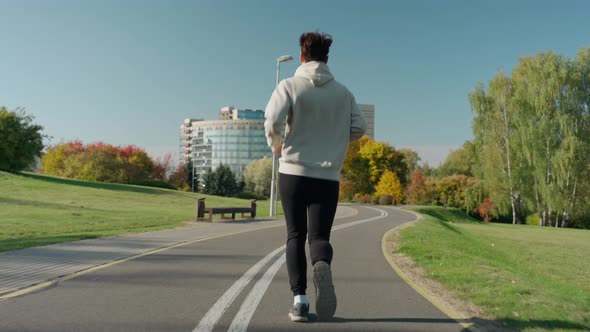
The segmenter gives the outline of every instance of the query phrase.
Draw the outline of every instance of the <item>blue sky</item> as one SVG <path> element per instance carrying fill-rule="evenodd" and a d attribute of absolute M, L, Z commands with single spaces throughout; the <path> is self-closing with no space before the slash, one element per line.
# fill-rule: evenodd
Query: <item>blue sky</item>
<path fill-rule="evenodd" d="M 329 64 L 335 77 L 354 93 L 358 102 L 376 106 L 376 140 L 389 142 L 397 148 L 408 147 L 416 149 L 424 160 L 435 166 L 454 148 L 471 138 L 471 114 L 467 97 L 478 81 L 486 82 L 499 70 L 511 71 L 520 57 L 549 49 L 572 57 L 580 47 L 590 47 L 590 1 L 260 1 L 12 1 L 0 0 L 0 104 L 12 109 L 21 106 L 36 117 L 54 143 L 76 139 L 89 143 L 99 141 L 115 144 L 133 144 L 144 148 L 154 156 L 162 156 L 165 152 L 178 153 L 179 126 L 186 117 L 214 119 L 221 107 L 230 105 L 240 108 L 263 109 L 274 87 L 277 56 L 285 54 L 298 55 L 298 37 L 303 31 L 329 32 L 334 38 Z M 281 66 L 281 78 L 291 76 L 299 64 L 294 61 Z"/>

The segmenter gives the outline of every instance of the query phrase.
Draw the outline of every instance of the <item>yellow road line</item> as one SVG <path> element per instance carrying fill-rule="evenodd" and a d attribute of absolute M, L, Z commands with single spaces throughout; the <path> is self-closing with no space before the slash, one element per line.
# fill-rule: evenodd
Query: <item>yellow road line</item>
<path fill-rule="evenodd" d="M 163 251 L 204 241 L 223 237 L 241 234 L 249 232 L 283 226 L 281 223 L 280 225 L 276 225 L 240 231 L 237 232 L 219 235 L 183 242 L 145 252 L 140 254 L 117 260 L 93 267 L 79 271 L 47 281 L 19 290 L 9 293 L 0 296 L 0 302 L 10 298 L 20 296 L 46 288 L 58 283 L 108 267 L 121 263 L 145 256 L 161 252 Z"/>
<path fill-rule="evenodd" d="M 408 275 L 404 273 L 402 269 L 395 263 L 387 248 L 387 240 L 396 230 L 405 225 L 400 225 L 385 233 L 382 239 L 382 250 L 384 256 L 392 268 L 407 284 L 442 312 L 468 330 L 475 332 L 479 331 L 471 321 L 469 317 L 463 317 L 438 299 L 432 296 L 423 288 L 410 279 Z M 423 216 L 413 211 L 394 208 L 398 210 L 411 213 L 415 215 L 416 219 L 410 222 L 416 222 L 421 220 Z"/>
<path fill-rule="evenodd" d="M 254 231 L 279 227 L 284 226 L 284 224 L 282 224 L 246 230 L 203 238 L 183 242 L 149 251 L 133 256 L 117 260 L 93 267 L 75 272 L 67 275 L 43 282 L 12 292 L 0 295 L 0 302 L 12 298 L 20 296 L 46 288 L 58 283 L 105 268 L 121 263 L 145 256 L 161 252 L 167 250 L 199 242 L 229 236 L 241 234 Z M 358 210 L 351 207 L 355 212 L 352 216 L 358 214 Z M 335 219 L 347 218 L 351 216 L 337 217 Z"/>

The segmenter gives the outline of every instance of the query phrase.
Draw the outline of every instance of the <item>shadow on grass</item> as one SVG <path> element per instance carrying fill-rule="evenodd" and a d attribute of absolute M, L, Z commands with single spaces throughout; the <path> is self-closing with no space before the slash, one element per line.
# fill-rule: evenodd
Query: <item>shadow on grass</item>
<path fill-rule="evenodd" d="M 176 191 L 168 189 L 158 188 L 143 187 L 130 185 L 105 183 L 97 182 L 92 182 L 70 179 L 53 177 L 30 173 L 19 173 L 16 175 L 20 175 L 29 178 L 53 183 L 77 186 L 82 187 L 97 189 L 141 193 L 158 195 L 176 193 Z"/>
<path fill-rule="evenodd" d="M 451 231 L 458 234 L 462 234 L 464 233 L 460 230 L 459 230 L 448 223 L 448 222 L 440 220 L 441 219 L 435 219 L 435 220 L 438 224 Z"/>
<path fill-rule="evenodd" d="M 527 329 L 540 328 L 546 330 L 561 330 L 565 329 L 569 330 L 590 331 L 590 324 L 583 324 L 579 322 L 574 322 L 562 320 L 549 319 L 547 320 L 518 320 L 511 318 L 506 319 L 501 319 L 499 320 L 516 329 Z M 476 320 L 484 320 L 478 318 Z"/>
<path fill-rule="evenodd" d="M 473 222 L 480 223 L 480 221 L 469 216 L 462 210 L 455 208 L 431 207 L 423 207 L 414 209 L 416 211 L 423 214 L 428 215 L 446 222 L 465 223 L 471 223 Z"/>

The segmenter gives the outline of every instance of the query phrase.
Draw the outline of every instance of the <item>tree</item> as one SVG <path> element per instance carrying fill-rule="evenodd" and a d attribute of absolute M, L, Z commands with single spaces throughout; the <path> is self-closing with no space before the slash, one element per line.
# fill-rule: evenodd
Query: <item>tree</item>
<path fill-rule="evenodd" d="M 353 193 L 353 195 L 360 194 L 370 194 L 374 192 L 374 186 L 370 177 L 370 173 L 366 171 L 369 167 L 369 161 L 360 156 L 359 151 L 363 146 L 372 140 L 371 138 L 365 135 L 360 139 L 350 143 L 346 155 L 341 174 L 341 181 L 349 181 L 352 188 L 350 189 Z"/>
<path fill-rule="evenodd" d="M 186 183 L 181 188 L 188 187 L 189 191 L 198 192 L 199 192 L 200 189 L 199 174 L 193 171 L 193 164 L 192 160 L 189 160 L 188 163 L 184 163 L 182 167 L 183 167 L 184 171 L 187 176 Z"/>
<path fill-rule="evenodd" d="M 376 185 L 385 171 L 390 171 L 396 174 L 402 185 L 403 186 L 406 182 L 406 175 L 408 171 L 407 165 L 404 160 L 404 155 L 387 143 L 370 140 L 359 149 L 359 155 L 368 162 L 368 166 L 371 182 Z"/>
<path fill-rule="evenodd" d="M 463 146 L 456 150 L 451 151 L 447 157 L 444 162 L 438 169 L 437 175 L 440 177 L 451 176 L 449 175 L 460 174 L 468 176 L 473 176 L 472 171 L 473 166 L 476 162 L 475 157 L 474 144 L 470 141 L 466 141 Z"/>
<path fill-rule="evenodd" d="M 578 54 L 575 61 L 549 51 L 540 53 L 533 57 L 521 58 L 513 73 L 513 78 L 516 88 L 514 94 L 518 122 L 516 130 L 522 150 L 523 158 L 532 184 L 529 196 L 539 215 L 541 225 L 560 225 L 568 224 L 575 213 L 575 205 L 578 195 L 577 189 L 583 172 L 588 163 L 588 108 L 587 99 L 588 89 L 585 76 L 588 72 L 588 51 L 583 49 Z"/>
<path fill-rule="evenodd" d="M 454 207 L 466 209 L 468 201 L 466 198 L 466 194 L 469 188 L 473 188 L 477 183 L 476 179 L 462 175 L 452 175 L 438 180 L 437 186 L 438 200 L 445 207 Z"/>
<path fill-rule="evenodd" d="M 185 185 L 186 185 L 189 178 L 189 174 L 187 174 L 184 165 L 180 164 L 179 164 L 173 172 L 168 177 L 166 182 L 178 189 L 183 189 Z"/>
<path fill-rule="evenodd" d="M 152 171 L 153 162 L 144 150 L 134 146 L 115 146 L 99 142 L 85 145 L 78 140 L 66 143 L 50 146 L 43 157 L 41 163 L 41 167 L 46 174 L 73 178 L 82 180 L 117 183 L 132 183 L 146 180 Z"/>
<path fill-rule="evenodd" d="M 589 215 L 588 206 L 582 198 L 589 194 L 588 167 L 590 161 L 590 109 L 590 49 L 581 49 L 573 59 L 548 51 L 520 58 L 510 77 L 502 73 L 497 74 L 485 89 L 481 83 L 469 97 L 472 109 L 476 115 L 473 126 L 479 171 L 476 175 L 483 180 L 484 187 L 474 191 L 472 197 L 481 196 L 483 192 L 490 199 L 484 202 L 484 210 L 491 210 L 492 214 L 511 209 L 513 223 L 519 222 L 526 213 L 525 209 L 536 210 L 541 225 L 566 226 L 577 223 L 576 218 Z"/>
<path fill-rule="evenodd" d="M 406 179 L 405 183 L 409 183 L 410 181 L 411 174 L 417 167 L 418 169 L 418 164 L 421 160 L 421 159 L 416 151 L 408 148 L 403 148 L 398 150 L 403 156 L 404 157 L 404 161 L 406 164 L 408 173 L 405 175 Z"/>
<path fill-rule="evenodd" d="M 15 172 L 25 169 L 32 166 L 36 157 L 40 157 L 43 149 L 43 139 L 45 136 L 41 134 L 42 126 L 33 124 L 34 117 L 26 114 L 22 108 L 15 111 L 9 111 L 4 107 L 0 107 L 0 170 Z"/>
<path fill-rule="evenodd" d="M 515 149 L 519 148 L 515 135 L 516 109 L 513 105 L 514 81 L 501 72 L 496 75 L 490 83 L 487 91 L 481 83 L 469 97 L 472 110 L 476 115 L 473 125 L 476 144 L 481 152 L 480 157 L 481 170 L 484 174 L 483 179 L 492 186 L 496 187 L 489 191 L 494 195 L 493 201 L 499 203 L 498 207 L 502 207 L 501 202 L 507 201 L 503 198 L 508 196 L 511 208 L 513 225 L 521 222 L 521 189 L 523 185 L 515 179 L 515 165 L 523 165 L 514 161 L 516 156 Z M 509 195 L 502 195 L 505 191 Z"/>
<path fill-rule="evenodd" d="M 430 203 L 429 197 L 428 192 L 429 194 L 428 188 L 426 182 L 427 178 L 426 177 L 419 168 L 416 168 L 412 174 L 410 182 L 405 191 L 406 199 L 407 204 L 426 204 Z"/>
<path fill-rule="evenodd" d="M 204 188 L 203 191 L 205 194 L 221 196 L 230 196 L 234 195 L 239 192 L 239 189 L 236 177 L 228 165 L 220 164 L 214 171 L 208 170 L 203 177 Z"/>
<path fill-rule="evenodd" d="M 125 169 L 119 182 L 125 182 L 130 183 L 147 179 L 152 171 L 153 167 L 153 161 L 146 152 L 146 151 L 133 145 L 129 145 L 119 149 L 114 148 L 118 153 L 118 157 L 122 159 L 121 163 Z"/>
<path fill-rule="evenodd" d="M 394 197 L 396 203 L 401 203 L 403 198 L 403 188 L 399 179 L 395 173 L 389 170 L 386 170 L 381 177 L 377 186 L 376 185 L 376 190 L 375 195 L 381 196 L 382 195 L 390 195 Z"/>
<path fill-rule="evenodd" d="M 272 159 L 265 157 L 264 158 L 252 161 L 246 168 L 244 172 L 244 176 L 245 190 L 252 193 L 266 197 L 270 196 L 270 190 L 272 175 Z"/>
<path fill-rule="evenodd" d="M 339 200 L 342 201 L 352 201 L 355 195 L 354 187 L 354 183 L 350 180 L 343 176 L 342 176 L 339 183 Z"/>
<path fill-rule="evenodd" d="M 176 171 L 172 165 L 172 157 L 170 153 L 166 153 L 163 158 L 158 158 L 154 161 L 151 173 L 149 178 L 156 181 L 167 182 L 169 177 L 173 171 Z"/>
<path fill-rule="evenodd" d="M 64 173 L 65 176 L 82 180 L 89 181 L 115 183 L 119 182 L 120 178 L 124 176 L 124 172 L 121 163 L 113 152 L 106 149 L 91 149 L 80 153 L 71 155 L 65 162 L 66 166 Z"/>

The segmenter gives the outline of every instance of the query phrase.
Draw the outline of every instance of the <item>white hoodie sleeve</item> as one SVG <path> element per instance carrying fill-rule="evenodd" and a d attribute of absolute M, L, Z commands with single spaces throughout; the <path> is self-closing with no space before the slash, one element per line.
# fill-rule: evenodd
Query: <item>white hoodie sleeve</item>
<path fill-rule="evenodd" d="M 273 93 L 265 109 L 265 132 L 267 143 L 270 147 L 278 148 L 281 144 L 281 130 L 288 114 L 288 112 L 292 105 L 291 99 L 287 90 L 286 81 L 282 80 Z"/>
<path fill-rule="evenodd" d="M 351 115 L 350 138 L 350 142 L 356 141 L 362 137 L 365 133 L 367 128 L 367 124 L 358 106 L 354 97 L 352 97 L 351 104 Z"/>

